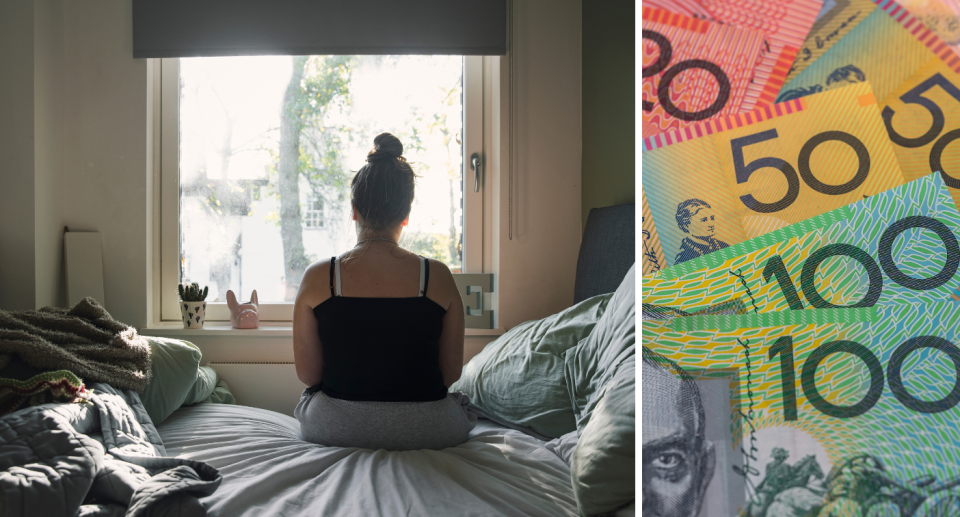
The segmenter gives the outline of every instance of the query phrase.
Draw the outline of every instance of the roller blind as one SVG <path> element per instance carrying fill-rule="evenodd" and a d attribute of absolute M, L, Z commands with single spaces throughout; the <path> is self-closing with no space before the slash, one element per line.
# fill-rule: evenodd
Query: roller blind
<path fill-rule="evenodd" d="M 382 54 L 505 55 L 507 47 L 507 0 L 133 0 L 133 56 L 139 58 L 252 55 Z"/>

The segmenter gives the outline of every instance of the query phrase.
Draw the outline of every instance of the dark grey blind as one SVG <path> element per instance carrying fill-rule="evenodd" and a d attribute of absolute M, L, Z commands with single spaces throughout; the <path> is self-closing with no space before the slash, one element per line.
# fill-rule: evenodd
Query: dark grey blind
<path fill-rule="evenodd" d="M 137 58 L 250 55 L 381 54 L 505 55 L 507 42 L 507 0 L 133 0 L 133 56 Z"/>

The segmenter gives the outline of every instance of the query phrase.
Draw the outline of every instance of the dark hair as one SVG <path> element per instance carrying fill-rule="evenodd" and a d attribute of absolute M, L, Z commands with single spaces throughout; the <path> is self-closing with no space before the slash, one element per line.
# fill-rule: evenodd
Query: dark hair
<path fill-rule="evenodd" d="M 409 215 L 414 197 L 415 181 L 416 176 L 406 159 L 402 156 L 403 146 L 399 139 L 389 133 L 382 133 L 374 138 L 374 148 L 368 153 L 367 164 L 360 168 L 351 183 L 352 204 L 357 211 L 364 227 L 374 230 L 382 230 L 396 227 Z"/>
<path fill-rule="evenodd" d="M 707 202 L 694 198 L 681 202 L 678 206 L 675 217 L 679 227 L 684 233 L 688 232 L 691 219 L 695 215 L 703 208 L 712 208 Z"/>
<path fill-rule="evenodd" d="M 681 380 L 680 396 L 682 402 L 690 405 L 693 414 L 695 438 L 695 450 L 702 450 L 706 441 L 706 420 L 705 411 L 698 387 L 694 381 L 694 377 L 687 372 L 677 363 L 643 346 L 642 351 L 642 364 L 652 367 L 663 373 L 677 377 Z"/>
<path fill-rule="evenodd" d="M 853 80 L 856 82 L 861 82 L 866 81 L 866 75 L 857 67 L 853 65 L 847 65 L 836 69 L 830 73 L 826 80 L 826 85 L 829 86 L 834 83 Z"/>

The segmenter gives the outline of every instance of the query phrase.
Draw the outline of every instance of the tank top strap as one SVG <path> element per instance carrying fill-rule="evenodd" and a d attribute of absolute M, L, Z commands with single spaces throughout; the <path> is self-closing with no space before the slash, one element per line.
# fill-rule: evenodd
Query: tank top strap
<path fill-rule="evenodd" d="M 336 258 L 335 256 L 331 258 L 330 273 L 330 286 L 331 296 L 336 296 L 336 292 L 334 291 L 335 269 Z"/>
<path fill-rule="evenodd" d="M 427 295 L 426 294 L 428 288 L 429 276 L 429 260 L 422 256 L 419 256 L 420 262 L 420 288 L 419 297 L 423 297 Z"/>
<path fill-rule="evenodd" d="M 336 288 L 337 296 L 343 297 L 342 291 L 341 282 L 341 261 L 335 258 L 335 274 Z"/>

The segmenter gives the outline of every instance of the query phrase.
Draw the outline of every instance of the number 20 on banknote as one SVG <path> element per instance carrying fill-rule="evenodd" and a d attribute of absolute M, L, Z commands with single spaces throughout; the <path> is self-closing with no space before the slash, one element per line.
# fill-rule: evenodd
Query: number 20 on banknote
<path fill-rule="evenodd" d="M 667 266 L 673 266 L 815 216 L 902 184 L 903 178 L 869 84 L 862 83 L 716 120 L 685 129 L 645 139 L 642 166 L 644 191 Z"/>

